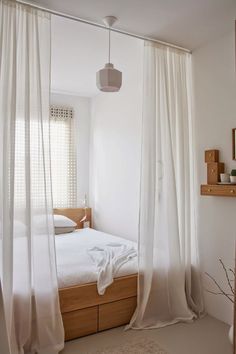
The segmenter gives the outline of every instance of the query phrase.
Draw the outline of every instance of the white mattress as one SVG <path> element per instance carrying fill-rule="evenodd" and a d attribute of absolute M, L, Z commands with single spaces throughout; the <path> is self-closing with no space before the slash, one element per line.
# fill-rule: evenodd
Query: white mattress
<path fill-rule="evenodd" d="M 137 250 L 137 243 L 127 240 L 88 228 L 74 231 L 73 233 L 63 234 L 55 236 L 56 242 L 57 271 L 58 275 L 58 282 L 59 288 L 67 287 L 75 285 L 88 283 L 97 281 L 98 277 L 97 269 L 88 253 L 88 249 L 95 247 L 102 247 L 111 242 L 117 242 L 128 246 L 132 246 Z M 116 277 L 124 276 L 137 273 L 137 256 L 121 266 L 116 275 Z"/>

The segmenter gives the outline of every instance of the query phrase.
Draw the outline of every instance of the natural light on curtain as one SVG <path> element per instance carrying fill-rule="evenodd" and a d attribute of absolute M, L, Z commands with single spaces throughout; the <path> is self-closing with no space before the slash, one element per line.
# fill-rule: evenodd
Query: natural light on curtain
<path fill-rule="evenodd" d="M 52 189 L 53 203 L 53 207 L 58 208 L 63 208 L 76 207 L 77 201 L 77 179 L 76 152 L 73 129 L 73 110 L 70 108 L 52 106 L 50 110 L 50 139 L 51 161 Z M 19 144 L 16 153 L 16 161 L 17 171 L 22 171 L 15 176 L 18 199 L 16 201 L 19 207 L 24 202 L 25 190 L 21 187 L 24 180 L 24 166 L 21 162 L 25 154 L 25 128 L 24 119 L 20 118 L 16 122 L 16 140 L 23 142 Z M 31 135 L 33 140 L 37 138 L 37 133 L 38 131 L 37 122 L 32 121 L 31 124 Z M 37 167 L 37 159 L 32 162 L 32 168 Z M 39 194 L 39 199 L 42 194 L 40 190 L 42 186 L 37 186 Z M 31 146 L 32 149 L 38 146 Z M 38 151 L 34 151 L 35 155 Z"/>
<path fill-rule="evenodd" d="M 73 110 L 71 108 L 52 106 L 50 110 L 50 132 L 51 154 L 52 181 L 53 201 L 53 206 L 57 208 L 76 207 L 77 201 L 77 185 L 76 162 L 76 150 L 74 138 Z"/>
<path fill-rule="evenodd" d="M 0 0 L 0 248 L 0 273 L 3 292 L 7 330 L 11 347 L 11 353 L 16 354 L 28 353 L 47 354 L 56 354 L 64 347 L 64 334 L 59 304 L 56 268 L 54 231 L 53 223 L 52 206 L 49 128 L 50 66 L 50 15 L 12 1 Z"/>
<path fill-rule="evenodd" d="M 175 49 L 159 45 L 153 45 L 147 41 L 144 52 L 144 81 L 143 104 L 142 156 L 141 173 L 140 219 L 139 230 L 139 266 L 138 307 L 129 326 L 133 328 L 151 328 L 160 327 L 180 321 L 189 321 L 203 312 L 203 307 L 199 273 L 198 250 L 195 222 L 195 197 L 193 124 L 191 110 L 191 54 Z"/>

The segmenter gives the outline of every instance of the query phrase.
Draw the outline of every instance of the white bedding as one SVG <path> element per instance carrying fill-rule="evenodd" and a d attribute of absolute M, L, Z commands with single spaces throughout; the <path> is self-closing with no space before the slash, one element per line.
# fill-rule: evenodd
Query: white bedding
<path fill-rule="evenodd" d="M 67 287 L 79 284 L 83 284 L 97 281 L 100 274 L 99 268 L 94 255 L 94 250 L 97 249 L 101 250 L 108 249 L 109 244 L 115 244 L 122 245 L 124 249 L 129 250 L 133 249 L 137 250 L 137 244 L 131 241 L 127 240 L 88 228 L 84 229 L 78 230 L 72 233 L 64 234 L 55 236 L 56 242 L 57 271 L 59 288 Z M 112 247 L 112 253 L 118 260 L 119 267 L 114 268 L 115 272 L 114 276 L 117 277 L 124 276 L 137 273 L 137 257 L 131 256 L 131 252 L 129 254 L 131 259 L 124 261 L 124 257 L 119 257 L 120 247 Z M 107 254 L 111 254 L 110 250 Z"/>

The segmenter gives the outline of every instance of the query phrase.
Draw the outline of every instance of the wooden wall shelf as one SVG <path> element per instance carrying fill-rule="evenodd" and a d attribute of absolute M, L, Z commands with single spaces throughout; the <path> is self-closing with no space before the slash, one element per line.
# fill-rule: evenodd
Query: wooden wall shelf
<path fill-rule="evenodd" d="M 236 185 L 201 185 L 201 195 L 208 196 L 215 196 L 232 197 L 236 197 Z"/>

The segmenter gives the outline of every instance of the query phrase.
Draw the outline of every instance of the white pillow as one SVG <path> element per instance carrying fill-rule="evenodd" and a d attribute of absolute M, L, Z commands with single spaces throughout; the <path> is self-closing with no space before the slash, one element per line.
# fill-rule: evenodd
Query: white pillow
<path fill-rule="evenodd" d="M 77 225 L 74 221 L 70 219 L 65 216 L 61 215 L 54 215 L 54 226 L 58 228 L 60 227 L 64 228 L 69 227 L 73 227 L 74 229 Z"/>

